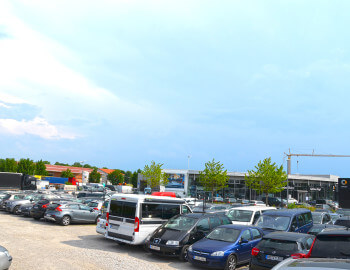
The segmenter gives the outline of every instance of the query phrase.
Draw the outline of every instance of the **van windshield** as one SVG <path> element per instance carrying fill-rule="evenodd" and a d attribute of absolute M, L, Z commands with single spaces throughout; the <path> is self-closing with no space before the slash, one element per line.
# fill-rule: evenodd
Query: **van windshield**
<path fill-rule="evenodd" d="M 246 222 L 250 222 L 251 218 L 253 214 L 253 211 L 247 210 L 239 210 L 233 209 L 229 211 L 227 215 L 230 219 L 232 221 Z"/>
<path fill-rule="evenodd" d="M 178 216 L 180 217 L 173 218 L 168 221 L 164 226 L 164 228 L 182 231 L 186 231 L 192 228 L 195 224 L 197 220 L 197 219 L 187 217 L 183 216 Z"/>
<path fill-rule="evenodd" d="M 256 225 L 261 228 L 264 229 L 271 229 L 276 230 L 285 231 L 288 229 L 290 221 L 290 217 L 284 216 L 276 216 L 262 215 L 258 220 Z"/>

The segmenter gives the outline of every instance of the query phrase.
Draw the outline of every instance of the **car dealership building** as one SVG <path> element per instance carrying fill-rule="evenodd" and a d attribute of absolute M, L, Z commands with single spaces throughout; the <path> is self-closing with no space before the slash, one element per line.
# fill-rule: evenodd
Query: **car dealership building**
<path fill-rule="evenodd" d="M 338 183 L 338 176 L 332 175 L 310 175 L 292 174 L 288 176 L 288 188 L 290 196 L 302 202 L 309 200 L 314 200 L 320 198 L 334 199 L 335 193 Z M 203 187 L 200 185 L 199 178 L 200 171 L 196 170 L 188 170 L 164 169 L 163 172 L 169 175 L 169 179 L 168 183 L 165 187 L 165 191 L 172 191 L 183 197 L 185 196 L 198 197 L 199 194 L 203 194 Z M 225 197 L 231 197 L 254 200 L 258 198 L 259 196 L 256 191 L 248 188 L 245 184 L 245 173 L 239 172 L 228 172 L 227 175 L 229 176 L 228 187 L 218 192 L 218 195 Z M 140 190 L 143 190 L 146 184 L 141 175 L 139 173 L 139 181 L 138 186 Z M 287 196 L 287 186 L 282 192 L 276 194 L 277 197 L 286 198 Z"/>

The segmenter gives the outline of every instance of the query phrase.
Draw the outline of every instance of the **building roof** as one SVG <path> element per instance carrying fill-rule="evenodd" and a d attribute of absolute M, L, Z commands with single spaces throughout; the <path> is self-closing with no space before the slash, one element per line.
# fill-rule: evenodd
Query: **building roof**
<path fill-rule="evenodd" d="M 112 169 L 109 169 L 99 168 L 99 170 L 107 174 L 109 174 L 113 172 L 114 171 L 116 170 Z"/>
<path fill-rule="evenodd" d="M 66 169 L 70 169 L 74 174 L 81 174 L 83 170 L 84 171 L 91 173 L 94 170 L 90 168 L 75 167 L 69 166 L 53 165 L 49 164 L 45 164 L 47 172 L 62 172 L 68 170 Z"/>

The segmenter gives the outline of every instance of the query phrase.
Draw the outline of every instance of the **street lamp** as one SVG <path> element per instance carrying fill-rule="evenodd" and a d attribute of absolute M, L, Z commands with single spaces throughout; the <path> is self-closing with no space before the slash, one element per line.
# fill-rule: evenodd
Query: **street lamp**
<path fill-rule="evenodd" d="M 80 161 L 80 163 L 82 166 L 82 185 L 83 183 L 83 170 L 84 172 L 83 167 L 84 169 L 83 165 L 85 161 Z"/>

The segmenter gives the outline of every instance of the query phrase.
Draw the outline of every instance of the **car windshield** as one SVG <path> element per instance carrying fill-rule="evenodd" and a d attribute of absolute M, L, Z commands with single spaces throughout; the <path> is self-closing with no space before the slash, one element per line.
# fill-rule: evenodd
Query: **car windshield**
<path fill-rule="evenodd" d="M 278 216 L 262 215 L 258 220 L 256 225 L 261 228 L 264 229 L 271 229 L 276 230 L 285 231 L 288 229 L 290 220 L 290 217 L 282 216 Z"/>
<path fill-rule="evenodd" d="M 171 219 L 164 225 L 164 228 L 182 231 L 186 231 L 192 228 L 196 222 L 198 220 L 196 219 L 183 216 L 179 216 Z"/>
<path fill-rule="evenodd" d="M 313 223 L 316 224 L 321 224 L 322 219 L 322 215 L 314 212 L 312 214 Z"/>
<path fill-rule="evenodd" d="M 215 240 L 229 242 L 235 242 L 240 234 L 240 230 L 239 230 L 231 228 L 220 227 L 222 228 L 217 228 L 212 231 L 206 238 L 211 240 Z"/>
<path fill-rule="evenodd" d="M 317 258 L 342 258 L 349 259 L 350 257 L 350 236 L 348 235 L 342 236 L 344 235 L 319 235 L 315 241 L 310 257 Z"/>
<path fill-rule="evenodd" d="M 87 205 L 90 207 L 98 207 L 99 203 L 95 202 L 91 202 Z"/>
<path fill-rule="evenodd" d="M 253 214 L 253 211 L 247 210 L 241 210 L 233 209 L 229 211 L 227 215 L 230 219 L 232 221 L 249 222 L 251 221 L 251 218 Z"/>

